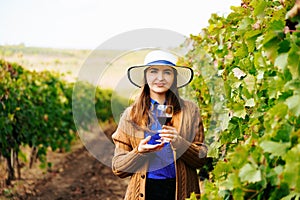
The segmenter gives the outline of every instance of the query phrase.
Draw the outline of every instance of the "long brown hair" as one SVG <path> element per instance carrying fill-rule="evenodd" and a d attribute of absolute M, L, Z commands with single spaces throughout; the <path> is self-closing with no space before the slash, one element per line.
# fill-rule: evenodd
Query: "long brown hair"
<path fill-rule="evenodd" d="M 146 77 L 145 72 L 146 74 L 146 70 L 145 69 L 144 76 L 145 83 L 142 87 L 140 93 L 134 102 L 132 106 L 132 109 L 130 115 L 131 121 L 137 125 L 142 128 L 147 128 L 147 127 L 149 123 L 149 119 L 151 118 L 150 111 L 151 102 L 150 101 L 150 89 L 148 83 L 147 85 Z M 174 109 L 174 114 L 175 114 L 181 111 L 182 107 L 182 100 L 179 96 L 179 92 L 177 86 L 177 73 L 176 69 L 173 68 L 174 74 L 174 80 L 170 88 L 166 93 L 166 103 L 169 105 L 173 105 Z"/>

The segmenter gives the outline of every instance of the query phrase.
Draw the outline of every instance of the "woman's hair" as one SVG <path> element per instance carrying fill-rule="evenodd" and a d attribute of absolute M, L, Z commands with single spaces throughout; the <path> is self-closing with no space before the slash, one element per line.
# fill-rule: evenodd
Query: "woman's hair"
<path fill-rule="evenodd" d="M 137 125 L 142 128 L 146 128 L 147 130 L 147 126 L 149 123 L 149 119 L 151 118 L 150 109 L 151 104 L 150 99 L 150 90 L 149 86 L 146 82 L 146 71 L 145 69 L 144 76 L 145 84 L 142 86 L 140 94 L 138 96 L 132 106 L 132 109 L 130 115 L 130 120 Z M 174 73 L 174 80 L 170 88 L 166 93 L 166 103 L 169 105 L 173 105 L 174 110 L 174 114 L 175 114 L 181 111 L 182 104 L 182 100 L 179 96 L 179 94 L 177 86 L 177 73 L 176 69 L 173 69 Z"/>

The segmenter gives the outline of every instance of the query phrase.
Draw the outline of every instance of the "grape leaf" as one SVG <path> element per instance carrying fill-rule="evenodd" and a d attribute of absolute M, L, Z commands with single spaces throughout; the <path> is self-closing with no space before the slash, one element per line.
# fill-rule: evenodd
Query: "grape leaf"
<path fill-rule="evenodd" d="M 229 190 L 232 190 L 241 186 L 241 184 L 239 178 L 235 173 L 230 173 L 232 174 L 229 174 L 225 182 L 223 182 L 222 186 L 225 186 L 223 187 Z"/>
<path fill-rule="evenodd" d="M 279 68 L 280 70 L 284 70 L 287 65 L 287 63 L 288 53 L 281 53 L 283 54 L 279 54 L 277 58 L 275 60 L 275 66 Z"/>
<path fill-rule="evenodd" d="M 285 90 L 292 90 L 298 93 L 299 95 L 300 93 L 300 79 L 294 79 L 290 81 L 285 84 L 284 87 Z"/>
<path fill-rule="evenodd" d="M 246 75 L 248 76 L 244 78 L 244 81 L 248 91 L 251 92 L 253 92 L 255 88 L 256 81 L 254 76 L 252 75 Z"/>
<path fill-rule="evenodd" d="M 286 104 L 289 108 L 291 112 L 297 116 L 299 116 L 300 114 L 300 94 L 296 95 L 294 95 L 288 98 L 288 100 L 287 98 L 285 102 Z"/>
<path fill-rule="evenodd" d="M 245 181 L 251 183 L 253 183 L 258 182 L 262 180 L 261 173 L 261 171 L 255 166 L 249 163 L 247 163 L 240 169 L 239 176 L 241 180 L 241 181 Z"/>
<path fill-rule="evenodd" d="M 299 200 L 300 198 L 300 193 L 295 192 L 291 192 L 290 194 L 280 199 L 283 200 L 293 200 L 298 199 Z"/>
<path fill-rule="evenodd" d="M 298 46 L 295 45 L 294 44 L 289 52 L 288 59 L 288 67 L 293 77 L 293 79 L 299 78 L 300 74 L 300 57 L 299 53 L 300 49 Z"/>
<path fill-rule="evenodd" d="M 265 1 L 257 1 L 259 2 L 257 6 L 255 7 L 254 12 L 254 16 L 256 16 L 263 17 L 265 14 L 265 10 L 267 9 L 265 9 L 267 6 L 267 2 Z"/>
<path fill-rule="evenodd" d="M 244 119 L 246 115 L 247 114 L 245 109 L 244 108 L 240 108 L 242 109 L 235 110 L 233 114 L 233 116 L 240 118 L 243 118 Z"/>
<path fill-rule="evenodd" d="M 300 151 L 300 144 L 298 144 L 298 145 L 294 147 L 289 151 L 287 153 L 284 157 L 284 158 L 286 161 L 286 163 L 283 175 L 284 179 L 290 186 L 290 187 L 295 188 L 295 191 L 299 193 L 300 193 Z"/>
<path fill-rule="evenodd" d="M 288 147 L 290 147 L 290 144 L 288 143 L 272 142 L 274 141 L 263 140 L 260 144 L 259 146 L 266 152 L 270 153 L 275 156 L 283 156 L 286 152 Z"/>
<path fill-rule="evenodd" d="M 253 98 L 249 99 L 248 99 L 245 104 L 245 107 L 254 107 L 255 106 L 255 102 Z"/>

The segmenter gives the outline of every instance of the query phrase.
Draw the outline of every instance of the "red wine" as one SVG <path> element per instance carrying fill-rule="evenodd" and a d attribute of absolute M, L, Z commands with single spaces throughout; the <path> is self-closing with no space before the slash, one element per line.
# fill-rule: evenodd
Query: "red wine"
<path fill-rule="evenodd" d="M 161 125 L 161 126 L 169 124 L 171 121 L 172 117 L 157 117 L 159 122 Z"/>

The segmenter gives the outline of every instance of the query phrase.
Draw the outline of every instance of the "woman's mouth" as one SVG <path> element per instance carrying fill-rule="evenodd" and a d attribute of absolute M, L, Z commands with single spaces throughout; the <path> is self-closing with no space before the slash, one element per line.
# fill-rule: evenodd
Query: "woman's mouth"
<path fill-rule="evenodd" d="M 163 83 L 156 83 L 154 84 L 158 87 L 164 87 L 166 85 Z"/>

